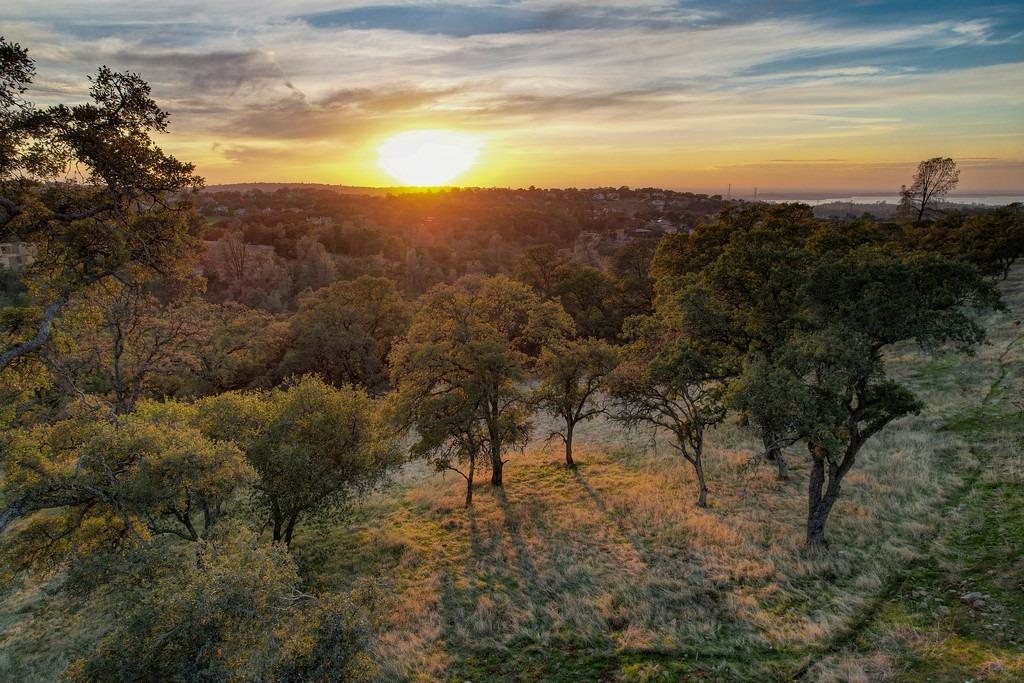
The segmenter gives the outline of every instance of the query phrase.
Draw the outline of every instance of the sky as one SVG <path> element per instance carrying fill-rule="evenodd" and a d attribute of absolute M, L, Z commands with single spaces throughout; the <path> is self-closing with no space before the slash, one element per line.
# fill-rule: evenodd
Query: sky
<path fill-rule="evenodd" d="M 473 136 L 480 144 L 479 160 L 455 184 L 546 187 L 647 186 L 741 194 L 752 192 L 896 192 L 920 159 L 951 155 L 961 165 L 961 193 L 1023 193 L 1024 180 L 1024 3 L 975 1 L 821 2 L 613 0 L 572 3 L 555 0 L 495 0 L 488 2 L 273 0 L 6 0 L 0 18 L 0 34 L 27 47 L 37 63 L 38 77 L 30 98 L 39 104 L 82 100 L 88 88 L 87 77 L 100 65 L 137 72 L 151 83 L 156 100 L 171 114 L 171 130 L 158 144 L 194 164 L 209 183 L 260 181 L 386 186 L 396 184 L 376 163 L 378 148 L 392 135 L 416 129 L 445 129 Z"/>

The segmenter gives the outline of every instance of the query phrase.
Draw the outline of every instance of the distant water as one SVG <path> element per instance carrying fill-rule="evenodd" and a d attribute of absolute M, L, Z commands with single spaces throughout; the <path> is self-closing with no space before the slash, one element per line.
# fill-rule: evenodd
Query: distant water
<path fill-rule="evenodd" d="M 860 196 L 851 196 L 825 198 L 817 197 L 793 197 L 764 199 L 771 203 L 798 202 L 805 203 L 812 205 L 826 204 L 835 202 L 861 204 L 899 204 L 899 195 L 890 195 Z M 1024 202 L 1024 195 L 983 195 L 971 196 L 966 195 L 945 197 L 944 203 L 967 204 L 990 206 L 1002 206 L 1017 202 Z"/>

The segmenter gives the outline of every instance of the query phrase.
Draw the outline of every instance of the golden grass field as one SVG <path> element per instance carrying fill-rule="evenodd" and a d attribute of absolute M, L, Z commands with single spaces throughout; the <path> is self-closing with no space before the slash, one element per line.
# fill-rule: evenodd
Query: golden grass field
<path fill-rule="evenodd" d="M 504 490 L 479 483 L 471 511 L 463 508 L 464 480 L 452 474 L 443 477 L 417 462 L 408 466 L 392 486 L 368 499 L 347 519 L 305 524 L 292 549 L 315 590 L 343 590 L 365 580 L 383 586 L 388 597 L 379 607 L 387 623 L 379 655 L 385 680 L 435 681 L 546 680 L 748 680 L 753 681 L 1024 680 L 1024 583 L 1024 466 L 1020 409 L 1013 405 L 1024 383 L 1024 342 L 1019 321 L 1024 315 L 1024 268 L 1018 266 L 1003 287 L 1010 310 L 989 316 L 990 343 L 970 358 L 903 347 L 888 361 L 892 372 L 912 385 L 928 405 L 922 415 L 897 421 L 872 440 L 848 477 L 829 525 L 830 552 L 814 557 L 802 549 L 808 462 L 800 446 L 789 449 L 792 480 L 777 483 L 771 464 L 750 465 L 756 441 L 732 422 L 712 432 L 706 459 L 710 508 L 696 509 L 692 469 L 648 432 L 624 433 L 616 423 L 596 419 L 578 431 L 575 470 L 564 468 L 560 443 L 537 440 L 507 464 Z M 0 608 L 0 674 L 15 665 L 48 681 L 65 661 L 60 649 L 87 642 L 88 620 L 42 584 L 28 583 L 8 592 Z M 980 608 L 960 598 L 976 588 L 986 595 Z M 551 431 L 538 419 L 537 435 Z"/>
<path fill-rule="evenodd" d="M 395 680 L 598 679 L 611 675 L 640 680 L 694 676 L 723 679 L 885 680 L 899 675 L 899 655 L 878 651 L 865 656 L 833 652 L 838 642 L 852 635 L 907 568 L 931 561 L 974 488 L 991 480 L 1022 484 L 1021 423 L 1010 401 L 1021 394 L 1024 352 L 1018 320 L 1024 315 L 1024 269 L 1018 267 L 1004 288 L 1010 309 L 987 319 L 991 342 L 972 357 L 923 353 L 909 346 L 890 357 L 891 372 L 910 383 L 928 403 L 924 413 L 892 424 L 866 447 L 830 521 L 831 552 L 810 557 L 802 548 L 807 462 L 801 447 L 790 448 L 792 481 L 776 482 L 771 464 L 750 465 L 756 441 L 732 423 L 711 433 L 707 464 L 711 508 L 696 509 L 692 469 L 649 433 L 624 433 L 618 424 L 598 419 L 579 433 L 575 472 L 562 466 L 561 443 L 536 441 L 508 463 L 504 490 L 479 483 L 472 511 L 462 508 L 464 480 L 411 466 L 395 487 L 369 501 L 352 526 L 307 527 L 294 549 L 318 584 L 341 589 L 357 576 L 380 577 L 394 594 L 382 655 L 388 677 Z M 958 424 L 981 409 L 1010 419 L 979 449 L 974 430 Z M 1010 681 L 1024 675 L 1024 657 L 1017 653 L 1000 666 Z M 537 435 L 551 431 L 538 420 Z"/>

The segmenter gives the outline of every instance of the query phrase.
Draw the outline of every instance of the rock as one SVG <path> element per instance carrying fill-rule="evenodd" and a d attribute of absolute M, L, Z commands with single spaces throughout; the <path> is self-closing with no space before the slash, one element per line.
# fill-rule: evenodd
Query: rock
<path fill-rule="evenodd" d="M 984 603 L 985 597 L 981 592 L 969 592 L 963 594 L 960 598 L 961 602 L 973 606 L 977 606 Z"/>

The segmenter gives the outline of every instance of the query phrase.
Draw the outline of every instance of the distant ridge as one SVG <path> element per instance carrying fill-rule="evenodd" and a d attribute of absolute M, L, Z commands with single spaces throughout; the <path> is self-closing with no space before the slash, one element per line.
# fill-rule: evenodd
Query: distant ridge
<path fill-rule="evenodd" d="M 242 192 L 253 191 L 272 192 L 282 189 L 325 189 L 341 194 L 379 196 L 419 190 L 419 188 L 395 187 L 389 188 L 337 185 L 321 183 L 255 182 L 249 183 L 236 183 L 208 185 L 201 192 L 212 192 L 231 191 Z"/>

